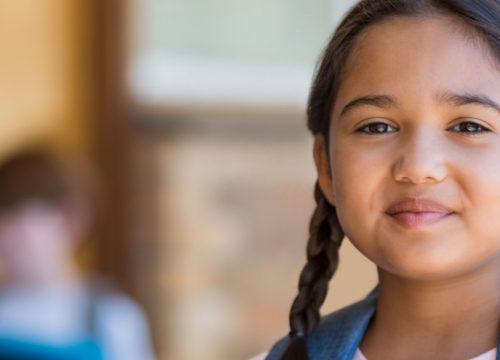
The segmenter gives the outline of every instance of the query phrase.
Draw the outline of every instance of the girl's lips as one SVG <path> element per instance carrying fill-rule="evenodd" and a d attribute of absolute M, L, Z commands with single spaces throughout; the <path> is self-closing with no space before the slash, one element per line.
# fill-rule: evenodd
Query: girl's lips
<path fill-rule="evenodd" d="M 389 215 L 393 218 L 399 223 L 404 226 L 408 228 L 418 228 L 430 225 L 435 223 L 441 220 L 452 213 L 440 212 L 401 212 L 395 214 Z"/>

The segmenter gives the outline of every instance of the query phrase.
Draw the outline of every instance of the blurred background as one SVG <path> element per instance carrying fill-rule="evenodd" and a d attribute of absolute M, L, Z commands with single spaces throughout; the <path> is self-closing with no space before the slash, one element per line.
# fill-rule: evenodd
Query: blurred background
<path fill-rule="evenodd" d="M 312 137 L 306 130 L 305 106 L 315 63 L 342 15 L 355 0 L 257 0 L 253 1 L 217 0 L 28 0 L 0 3 L 0 161 L 34 143 L 43 143 L 63 155 L 85 160 L 96 169 L 101 195 L 98 228 L 79 257 L 82 268 L 106 275 L 143 308 L 158 359 L 193 360 L 246 359 L 265 351 L 288 331 L 288 311 L 296 291 L 299 272 L 304 264 L 308 224 L 313 208 L 314 164 L 312 158 Z M 364 296 L 376 283 L 375 269 L 345 240 L 341 253 L 341 262 L 322 312 L 327 313 Z"/>

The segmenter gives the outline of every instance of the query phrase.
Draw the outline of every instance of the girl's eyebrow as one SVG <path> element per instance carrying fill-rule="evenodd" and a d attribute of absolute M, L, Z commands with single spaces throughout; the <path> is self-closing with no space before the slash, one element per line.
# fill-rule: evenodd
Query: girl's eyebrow
<path fill-rule="evenodd" d="M 353 109 L 368 105 L 377 107 L 381 108 L 385 108 L 393 106 L 397 104 L 397 101 L 393 97 L 386 95 L 367 95 L 369 96 L 364 96 L 354 99 L 344 106 L 340 114 L 340 117 L 344 116 L 348 112 L 353 110 Z"/>
<path fill-rule="evenodd" d="M 467 93 L 460 94 L 449 91 L 442 91 L 438 93 L 437 98 L 439 102 L 450 104 L 456 106 L 461 106 L 471 104 L 482 106 L 500 113 L 500 105 L 486 95 Z M 357 108 L 365 106 L 372 106 L 384 109 L 389 107 L 396 106 L 398 102 L 395 98 L 388 95 L 367 95 L 354 99 L 344 106 L 340 114 L 340 118 L 344 116 L 349 112 Z"/>
<path fill-rule="evenodd" d="M 460 94 L 448 91 L 443 91 L 438 94 L 437 98 L 441 102 L 447 103 L 456 106 L 461 106 L 471 104 L 482 106 L 496 111 L 496 112 L 500 113 L 500 105 L 486 95 L 467 93 Z"/>

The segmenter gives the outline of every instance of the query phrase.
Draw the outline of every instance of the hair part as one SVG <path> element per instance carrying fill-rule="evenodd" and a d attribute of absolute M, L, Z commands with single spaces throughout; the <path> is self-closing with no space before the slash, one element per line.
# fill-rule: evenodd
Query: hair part
<path fill-rule="evenodd" d="M 323 135 L 328 148 L 331 111 L 345 71 L 347 61 L 363 31 L 386 20 L 400 16 L 427 18 L 437 16 L 445 16 L 456 22 L 458 31 L 467 39 L 481 44 L 500 69 L 500 0 L 362 0 L 349 11 L 336 30 L 321 56 L 316 68 L 307 106 L 308 129 L 315 135 L 319 134 Z M 319 310 L 327 294 L 329 281 L 336 271 L 339 259 L 338 253 L 344 234 L 338 219 L 335 208 L 329 203 L 316 183 L 315 192 L 316 208 L 311 219 L 307 249 L 307 262 L 300 275 L 299 290 L 290 311 L 290 340 L 279 360 L 307 360 L 307 337 L 319 323 L 320 315 Z"/>

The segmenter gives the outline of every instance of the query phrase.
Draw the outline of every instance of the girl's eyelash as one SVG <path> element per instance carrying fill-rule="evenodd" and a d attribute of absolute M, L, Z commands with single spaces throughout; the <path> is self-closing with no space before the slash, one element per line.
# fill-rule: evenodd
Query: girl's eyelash
<path fill-rule="evenodd" d="M 397 131 L 398 130 L 388 131 L 383 130 L 389 128 L 395 128 L 387 123 L 381 122 L 372 122 L 361 127 L 356 130 L 356 132 L 364 133 L 372 136 L 377 134 L 382 135 L 389 134 Z M 464 132 L 468 136 L 476 136 L 488 132 L 492 132 L 489 129 L 475 122 L 471 121 L 464 121 L 455 125 L 451 129 L 457 128 L 461 129 L 457 132 Z"/>
<path fill-rule="evenodd" d="M 376 135 L 378 134 L 383 135 L 389 133 L 396 132 L 394 131 L 386 132 L 381 129 L 389 127 L 393 128 L 392 126 L 386 123 L 382 122 L 373 122 L 365 125 L 357 129 L 356 132 L 359 132 L 364 133 L 370 135 Z M 368 131 L 368 129 L 371 130 L 375 130 L 372 132 L 373 131 Z"/>
<path fill-rule="evenodd" d="M 464 121 L 460 123 L 453 126 L 452 129 L 457 127 L 461 127 L 467 135 L 472 136 L 474 136 L 488 132 L 491 132 L 491 130 L 475 122 L 471 121 Z M 481 131 L 476 131 L 473 129 L 478 129 Z M 464 125 L 466 126 L 461 126 Z"/>

